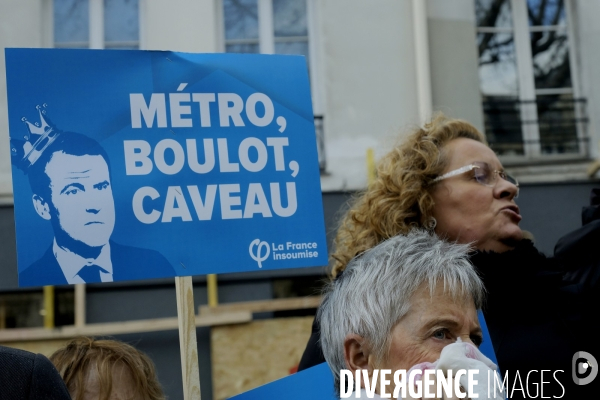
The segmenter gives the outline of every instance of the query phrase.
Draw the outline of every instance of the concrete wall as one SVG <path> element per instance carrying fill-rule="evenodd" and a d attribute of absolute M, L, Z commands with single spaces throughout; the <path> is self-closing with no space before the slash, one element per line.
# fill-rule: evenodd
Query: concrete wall
<path fill-rule="evenodd" d="M 165 50 L 185 52 L 200 52 L 213 53 L 218 51 L 217 44 L 217 13 L 216 6 L 219 2 L 212 0 L 172 0 L 166 1 L 140 0 L 140 40 L 142 49 L 151 50 Z"/>
<path fill-rule="evenodd" d="M 323 49 L 323 61 L 325 89 L 325 126 L 327 162 L 329 175 L 322 177 L 322 189 L 326 192 L 332 190 L 357 190 L 367 186 L 366 148 L 374 148 L 377 159 L 384 154 L 418 122 L 418 115 L 412 2 L 407 0 L 360 2 L 350 2 L 342 0 L 329 0 L 319 3 L 320 39 Z M 484 129 L 478 79 L 476 38 L 475 34 L 474 5 L 472 0 L 427 0 L 429 47 L 433 107 L 434 111 L 441 111 L 453 117 L 466 119 L 479 128 Z"/>
<path fill-rule="evenodd" d="M 433 110 L 443 112 L 452 117 L 466 119 L 483 132 L 483 114 L 479 87 L 477 46 L 475 32 L 476 26 L 474 4 L 474 0 L 427 0 L 430 60 L 433 106 Z"/>
<path fill-rule="evenodd" d="M 367 1 L 327 0 L 318 3 L 318 8 L 323 56 L 323 66 L 326 97 L 324 127 L 326 140 L 327 168 L 330 175 L 322 178 L 323 191 L 360 189 L 366 186 L 367 172 L 365 159 L 367 147 L 374 148 L 379 156 L 388 150 L 389 138 L 395 138 L 409 123 L 416 123 L 418 119 L 411 0 L 383 0 Z"/>

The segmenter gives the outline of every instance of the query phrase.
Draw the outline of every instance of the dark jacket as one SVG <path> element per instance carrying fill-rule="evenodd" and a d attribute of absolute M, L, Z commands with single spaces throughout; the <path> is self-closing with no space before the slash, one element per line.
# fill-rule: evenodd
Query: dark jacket
<path fill-rule="evenodd" d="M 70 400 L 71 398 L 63 381 L 54 367 L 48 359 L 42 355 L 0 346 L 0 399 L 5 400 Z"/>
<path fill-rule="evenodd" d="M 597 313 L 597 308 L 600 304 L 600 290 L 599 286 L 600 276 L 600 189 L 593 189 L 591 196 L 591 205 L 582 209 L 582 227 L 562 237 L 555 246 L 555 256 L 565 268 L 565 281 L 569 284 L 568 288 L 569 293 L 574 294 L 578 297 L 579 306 L 585 310 L 583 315 L 593 315 Z"/>
<path fill-rule="evenodd" d="M 163 255 L 154 250 L 122 245 L 110 240 L 110 252 L 113 270 L 113 281 L 122 281 L 140 279 L 171 277 L 176 275 L 173 268 Z M 53 253 L 52 244 L 42 257 L 27 268 L 19 273 L 19 286 L 39 286 L 52 284 L 55 285 L 68 284 L 66 279 Z"/>
<path fill-rule="evenodd" d="M 600 267 L 600 221 L 596 221 L 599 229 L 592 231 L 598 236 L 584 248 L 580 236 L 576 245 L 570 242 L 574 253 L 585 253 L 586 258 L 578 258 L 569 264 L 566 250 L 551 259 L 538 252 L 531 241 L 524 240 L 514 249 L 505 253 L 475 252 L 471 254 L 470 259 L 480 274 L 487 291 L 487 298 L 483 310 L 499 366 L 507 378 L 509 388 L 517 387 L 525 389 L 507 393 L 510 398 L 534 398 L 542 379 L 541 371 L 552 370 L 544 373 L 544 396 L 553 396 L 568 398 L 598 385 L 600 378 L 586 387 L 574 385 L 572 377 L 572 359 L 575 352 L 585 350 L 600 359 L 598 348 L 598 338 L 593 327 L 599 313 L 593 309 L 599 308 L 597 284 Z M 312 334 L 299 366 L 301 370 L 325 361 L 319 345 L 318 323 L 314 322 Z M 587 267 L 581 264 L 583 259 L 590 261 Z M 527 377 L 531 370 L 529 384 L 527 393 Z"/>
<path fill-rule="evenodd" d="M 579 319 L 579 311 L 565 292 L 564 273 L 556 259 L 546 257 L 537 250 L 529 240 L 523 240 L 514 250 L 503 253 L 481 252 L 473 253 L 470 258 L 483 280 L 487 293 L 487 297 L 483 311 L 500 369 L 509 382 L 508 388 L 523 387 L 525 392 L 508 393 L 509 398 L 535 398 L 536 389 L 535 384 L 539 385 L 542 379 L 540 370 L 550 370 L 544 376 L 544 396 L 553 396 L 571 398 L 575 389 L 571 377 L 571 363 L 573 355 L 578 349 L 579 335 L 576 327 L 569 321 L 573 319 Z M 522 385 L 514 382 L 521 378 Z M 530 384 L 525 383 L 529 374 Z"/>

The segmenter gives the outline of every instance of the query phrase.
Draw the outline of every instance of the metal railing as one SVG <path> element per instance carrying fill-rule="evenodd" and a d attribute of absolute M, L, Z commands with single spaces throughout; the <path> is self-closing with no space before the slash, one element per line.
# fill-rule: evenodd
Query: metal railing
<path fill-rule="evenodd" d="M 486 136 L 491 147 L 499 154 L 506 154 L 527 155 L 527 148 L 536 147 L 541 155 L 548 154 L 575 154 L 586 155 L 588 138 L 587 128 L 588 120 L 586 108 L 587 100 L 583 98 L 565 98 L 561 95 L 546 95 L 530 101 L 524 101 L 514 98 L 486 98 L 483 102 L 483 107 Z M 536 119 L 524 120 L 522 117 L 525 106 L 534 111 L 531 115 L 537 115 Z M 524 131 L 533 127 L 536 134 L 536 139 L 528 138 Z"/>
<path fill-rule="evenodd" d="M 321 173 L 325 172 L 326 167 L 325 144 L 323 122 L 323 115 L 314 115 L 314 122 L 316 135 L 318 156 L 319 168 Z"/>

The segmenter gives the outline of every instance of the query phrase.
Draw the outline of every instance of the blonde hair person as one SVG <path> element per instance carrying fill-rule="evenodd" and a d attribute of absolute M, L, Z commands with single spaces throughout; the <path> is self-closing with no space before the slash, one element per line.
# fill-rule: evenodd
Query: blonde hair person
<path fill-rule="evenodd" d="M 50 361 L 54 364 L 65 382 L 73 400 L 110 400 L 114 399 L 141 400 L 166 400 L 157 377 L 154 365 L 147 355 L 128 344 L 116 340 L 98 339 L 87 337 L 80 337 L 70 341 L 50 357 Z"/>
<path fill-rule="evenodd" d="M 447 157 L 444 151 L 444 145 L 454 139 L 465 138 L 486 144 L 485 137 L 472 125 L 466 121 L 449 118 L 439 113 L 428 123 L 412 132 L 401 144 L 395 147 L 381 159 L 377 166 L 377 176 L 367 189 L 356 198 L 340 224 L 334 244 L 334 251 L 331 256 L 333 264 L 331 273 L 334 278 L 353 257 L 373 247 L 382 241 L 398 234 L 405 234 L 417 227 L 432 228 L 432 210 L 434 206 L 430 184 L 435 177 L 441 174 L 447 163 Z"/>

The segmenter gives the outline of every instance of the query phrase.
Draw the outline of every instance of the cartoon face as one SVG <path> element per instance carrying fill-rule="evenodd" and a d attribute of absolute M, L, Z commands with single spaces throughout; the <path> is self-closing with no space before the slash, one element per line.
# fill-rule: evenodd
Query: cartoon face
<path fill-rule="evenodd" d="M 50 180 L 51 199 L 50 218 L 57 218 L 58 224 L 54 224 L 71 238 L 90 247 L 102 246 L 107 243 L 112 233 L 115 222 L 115 210 L 108 165 L 101 155 L 89 155 L 77 156 L 58 151 L 53 154 L 51 160 L 46 164 L 45 172 Z"/>

